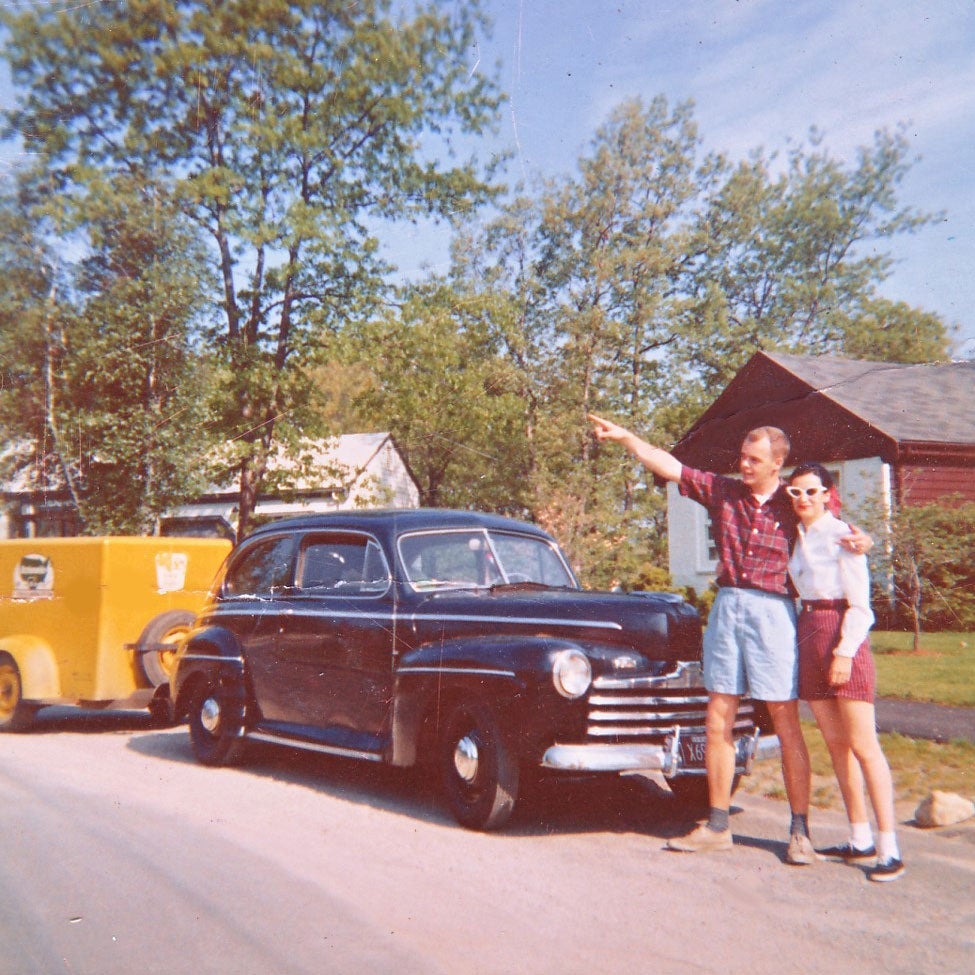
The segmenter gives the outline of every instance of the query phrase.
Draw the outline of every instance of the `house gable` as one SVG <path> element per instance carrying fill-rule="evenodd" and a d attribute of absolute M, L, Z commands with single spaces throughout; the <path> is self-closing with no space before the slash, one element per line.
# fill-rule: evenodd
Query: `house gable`
<path fill-rule="evenodd" d="M 855 518 L 881 505 L 962 501 L 975 501 L 975 362 L 912 365 L 858 361 L 832 356 L 797 356 L 757 352 L 672 450 L 682 464 L 723 473 L 736 472 L 741 443 L 749 430 L 765 425 L 783 428 L 793 444 L 786 470 L 809 459 L 825 463 L 838 474 L 848 516 Z M 713 563 L 709 558 L 706 512 L 671 489 L 667 500 L 671 575 L 677 584 L 702 586 L 713 576 Z"/>
<path fill-rule="evenodd" d="M 741 443 L 749 430 L 762 426 L 775 426 L 785 431 L 794 445 L 789 463 L 799 463 L 808 460 L 843 460 L 874 456 L 890 459 L 896 452 L 896 444 L 891 438 L 765 353 L 758 353 L 751 358 L 723 392 L 674 448 L 673 453 L 683 464 L 728 474 L 736 470 Z"/>

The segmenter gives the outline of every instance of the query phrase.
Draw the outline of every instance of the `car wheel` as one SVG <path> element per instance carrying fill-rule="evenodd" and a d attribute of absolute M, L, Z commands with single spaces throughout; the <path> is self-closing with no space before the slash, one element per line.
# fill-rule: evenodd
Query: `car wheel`
<path fill-rule="evenodd" d="M 154 687 L 168 683 L 175 666 L 175 657 L 178 643 L 189 631 L 195 618 L 193 613 L 187 610 L 170 610 L 157 615 L 146 625 L 138 640 L 138 647 L 166 645 L 166 649 L 155 649 L 137 653 L 143 672 L 148 682 Z"/>
<path fill-rule="evenodd" d="M 680 775 L 666 780 L 670 790 L 683 805 L 696 811 L 705 810 L 709 807 L 710 801 L 707 776 Z M 737 789 L 741 778 L 740 774 L 735 774 L 732 783 L 732 795 Z"/>
<path fill-rule="evenodd" d="M 215 766 L 234 764 L 241 756 L 243 749 L 243 723 L 244 709 L 238 695 L 232 694 L 223 683 L 207 683 L 193 697 L 189 712 L 189 734 L 194 755 L 201 764 Z"/>
<path fill-rule="evenodd" d="M 519 764 L 505 741 L 496 712 L 482 701 L 458 705 L 451 713 L 440 742 L 439 759 L 441 778 L 447 803 L 458 822 L 469 828 L 483 830 L 497 829 L 509 819 L 517 800 L 519 783 Z"/>
<path fill-rule="evenodd" d="M 39 706 L 22 700 L 22 686 L 19 671 L 15 663 L 10 659 L 2 659 L 0 663 L 0 731 L 16 732 L 26 730 L 33 721 Z"/>

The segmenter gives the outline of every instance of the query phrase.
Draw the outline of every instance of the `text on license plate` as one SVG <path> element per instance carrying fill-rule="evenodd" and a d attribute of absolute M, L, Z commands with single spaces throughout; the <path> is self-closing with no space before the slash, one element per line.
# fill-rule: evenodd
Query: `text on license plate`
<path fill-rule="evenodd" d="M 698 768 L 703 767 L 705 759 L 706 736 L 702 734 L 685 736 L 680 739 L 681 758 L 683 767 Z"/>

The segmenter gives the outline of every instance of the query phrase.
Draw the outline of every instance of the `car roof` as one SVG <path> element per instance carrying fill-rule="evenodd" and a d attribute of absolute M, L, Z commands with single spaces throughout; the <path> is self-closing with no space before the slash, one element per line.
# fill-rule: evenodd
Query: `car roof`
<path fill-rule="evenodd" d="M 448 509 L 424 508 L 370 509 L 339 511 L 286 518 L 263 524 L 250 533 L 250 538 L 266 533 L 284 530 L 355 529 L 375 533 L 393 531 L 397 533 L 435 529 L 450 529 L 467 528 L 518 531 L 550 539 L 549 535 L 537 525 L 489 513 Z"/>

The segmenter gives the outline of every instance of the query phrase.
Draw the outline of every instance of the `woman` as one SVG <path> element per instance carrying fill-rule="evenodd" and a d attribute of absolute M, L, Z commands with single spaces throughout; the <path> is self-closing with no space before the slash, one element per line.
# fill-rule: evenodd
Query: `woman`
<path fill-rule="evenodd" d="M 819 852 L 822 857 L 854 863 L 877 859 L 867 875 L 874 881 L 892 881 L 905 873 L 896 838 L 893 789 L 890 770 L 877 737 L 874 706 L 875 672 L 867 636 L 874 619 L 869 603 L 869 578 L 865 556 L 848 553 L 836 543 L 851 530 L 830 512 L 831 502 L 838 506 L 832 476 L 821 464 L 803 463 L 792 472 L 786 489 L 800 524 L 788 571 L 802 601 L 798 622 L 800 698 L 808 702 L 827 745 L 850 822 L 851 836 L 846 844 Z M 879 829 L 875 849 L 863 793 L 865 781 Z"/>

